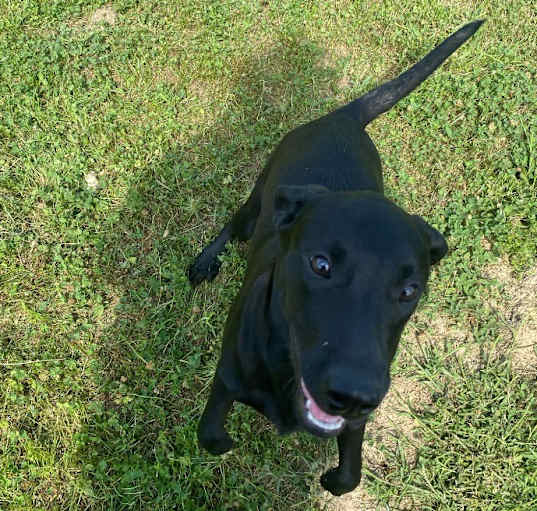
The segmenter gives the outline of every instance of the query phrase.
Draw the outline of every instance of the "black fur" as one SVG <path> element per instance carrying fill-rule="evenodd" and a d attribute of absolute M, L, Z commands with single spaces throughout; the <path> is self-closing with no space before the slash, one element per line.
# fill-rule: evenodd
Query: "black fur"
<path fill-rule="evenodd" d="M 250 197 L 212 243 L 205 248 L 188 270 L 192 285 L 215 278 L 219 268 L 218 255 L 224 251 L 227 240 L 251 240 L 247 275 L 228 317 L 222 351 L 209 400 L 199 425 L 199 442 L 213 454 L 227 452 L 234 444 L 225 430 L 225 420 L 234 400 L 249 404 L 269 418 L 283 433 L 303 428 L 318 436 L 337 436 L 340 456 L 339 466 L 321 477 L 322 486 L 337 496 L 354 489 L 361 477 L 361 448 L 367 415 L 380 403 L 389 387 L 389 369 L 402 331 L 426 285 L 431 265 L 445 256 L 448 247 L 442 235 L 422 219 L 406 213 L 383 196 L 381 165 L 377 150 L 363 127 L 414 89 L 477 30 L 483 21 L 476 21 L 458 30 L 407 72 L 332 113 L 290 132 L 273 152 Z"/>

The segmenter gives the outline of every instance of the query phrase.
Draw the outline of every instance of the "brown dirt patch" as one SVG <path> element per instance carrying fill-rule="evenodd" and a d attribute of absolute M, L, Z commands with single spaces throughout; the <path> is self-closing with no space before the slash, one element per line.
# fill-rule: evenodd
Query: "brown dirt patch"
<path fill-rule="evenodd" d="M 343 44 L 337 44 L 334 46 L 328 47 L 325 51 L 324 55 L 320 62 L 323 67 L 329 68 L 334 66 L 336 62 L 342 59 L 350 59 L 352 56 L 351 51 L 347 45 Z M 342 75 L 342 76 L 337 83 L 337 88 L 340 89 L 349 87 L 351 83 L 351 79 L 349 73 L 347 72 Z"/>
<path fill-rule="evenodd" d="M 180 82 L 178 75 L 178 70 L 168 67 L 162 68 L 153 70 L 153 76 L 155 81 L 160 82 L 167 83 L 173 85 L 178 85 Z"/>
<path fill-rule="evenodd" d="M 380 509 L 375 499 L 365 491 L 362 484 L 352 492 L 339 497 L 334 497 L 325 492 L 327 496 L 323 501 L 324 509 L 328 511 L 377 511 Z"/>
<path fill-rule="evenodd" d="M 417 454 L 416 443 L 418 439 L 416 435 L 416 422 L 410 417 L 409 412 L 422 410 L 432 403 L 430 392 L 424 384 L 398 375 L 393 379 L 390 390 L 375 414 L 374 419 L 367 427 L 366 441 L 363 448 L 364 460 L 372 471 L 382 471 L 386 465 L 386 459 L 379 447 L 392 451 L 399 447 L 403 449 L 407 462 L 411 465 L 415 464 Z"/>
<path fill-rule="evenodd" d="M 113 26 L 117 20 L 117 14 L 115 10 L 109 5 L 105 5 L 95 11 L 89 18 L 87 22 L 87 28 L 95 28 L 97 25 L 106 23 Z"/>
<path fill-rule="evenodd" d="M 424 319 L 418 314 L 415 319 L 407 326 L 400 345 L 400 352 L 399 356 L 403 363 L 410 365 L 414 364 L 416 359 L 422 359 L 428 346 L 437 347 L 442 346 L 445 352 L 457 357 L 468 368 L 474 370 L 480 367 L 482 362 L 481 346 L 473 341 L 470 331 L 462 328 L 454 318 L 444 314 L 438 314 L 431 320 Z M 419 325 L 427 325 L 426 329 Z"/>
<path fill-rule="evenodd" d="M 340 101 L 349 101 L 349 92 L 353 87 L 357 80 L 361 80 L 365 74 L 371 74 L 371 66 L 366 63 L 358 63 L 357 61 L 360 57 L 360 49 L 352 48 L 345 44 L 340 43 L 326 48 L 324 56 L 320 61 L 320 65 L 325 68 L 331 68 L 335 67 L 337 63 L 343 60 L 345 61 L 344 69 L 333 87 L 333 92 Z"/>
<path fill-rule="evenodd" d="M 417 320 L 410 323 L 407 327 L 402 342 L 404 347 L 408 345 L 413 346 L 424 341 L 428 341 L 437 343 L 440 341 L 447 340 L 451 343 L 462 344 L 468 340 L 469 334 L 460 328 L 455 319 L 446 315 L 437 314 L 432 320 L 427 322 L 427 330 L 419 329 L 415 324 L 425 322 L 417 315 Z"/>
<path fill-rule="evenodd" d="M 500 286 L 492 299 L 483 305 L 494 309 L 505 326 L 501 334 L 506 340 L 493 348 L 496 356 L 508 356 L 512 362 L 513 369 L 521 374 L 537 374 L 537 268 L 532 269 L 520 279 L 516 278 L 511 267 L 506 259 L 501 259 L 485 269 L 484 275 L 499 282 Z M 432 404 L 431 393 L 423 383 L 400 376 L 393 379 L 391 389 L 376 413 L 373 421 L 368 424 L 363 449 L 363 465 L 381 476 L 389 467 L 390 461 L 386 459 L 386 454 L 400 449 L 410 466 L 416 463 L 419 444 L 418 425 L 408 412 L 419 411 Z M 413 365 L 423 355 L 428 345 L 443 345 L 446 355 L 456 357 L 470 370 L 480 369 L 484 359 L 484 352 L 492 347 L 475 343 L 469 330 L 461 328 L 456 319 L 445 315 L 437 315 L 431 322 L 418 314 L 414 321 L 408 326 L 401 344 L 400 354 L 403 364 Z M 322 502 L 328 511 L 378 511 L 383 509 L 361 484 L 356 490 L 339 498 L 335 498 L 325 492 Z M 399 509 L 414 509 L 412 503 L 399 503 Z"/>
<path fill-rule="evenodd" d="M 375 413 L 374 420 L 368 423 L 363 448 L 363 466 L 374 472 L 380 473 L 384 472 L 389 464 L 385 455 L 386 451 L 402 450 L 408 463 L 413 466 L 417 459 L 417 448 L 419 444 L 419 439 L 417 435 L 417 424 L 408 413 L 413 410 L 418 411 L 432 404 L 431 395 L 425 384 L 400 376 L 393 378 L 390 390 L 379 408 Z M 333 498 L 329 493 L 325 492 L 323 503 L 328 511 L 345 511 L 349 510 L 364 511 L 375 511 L 381 509 L 377 502 L 365 489 L 363 483 L 355 490 L 339 498 Z"/>
<path fill-rule="evenodd" d="M 204 105 L 208 105 L 215 101 L 215 97 L 218 97 L 220 95 L 219 86 L 215 81 L 194 79 L 189 85 L 188 88 L 188 99 L 198 101 Z"/>
<path fill-rule="evenodd" d="M 499 282 L 500 288 L 496 296 L 487 304 L 497 312 L 504 326 L 502 333 L 506 342 L 502 344 L 502 349 L 511 360 L 513 369 L 520 374 L 537 374 L 537 268 L 530 269 L 521 279 L 515 278 L 513 271 L 507 260 L 503 258 L 486 268 L 484 275 Z"/>
<path fill-rule="evenodd" d="M 92 14 L 73 23 L 72 27 L 90 31 L 98 29 L 98 28 L 102 28 L 107 25 L 114 26 L 117 22 L 118 15 L 111 5 L 105 5 L 100 8 L 96 9 Z"/>

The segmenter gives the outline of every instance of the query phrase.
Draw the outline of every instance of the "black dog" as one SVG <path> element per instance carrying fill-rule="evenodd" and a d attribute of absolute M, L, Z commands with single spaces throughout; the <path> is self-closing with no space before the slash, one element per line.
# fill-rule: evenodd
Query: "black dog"
<path fill-rule="evenodd" d="M 378 406 L 389 388 L 389 370 L 404 326 L 415 308 L 429 276 L 430 267 L 448 252 L 443 236 L 418 216 L 409 215 L 384 197 L 380 158 L 364 127 L 414 89 L 477 30 L 483 21 L 476 21 L 458 30 L 407 72 L 332 113 L 290 132 L 273 152 L 250 197 L 212 243 L 205 248 L 188 270 L 192 285 L 214 278 L 219 271 L 219 257 L 229 239 L 252 240 L 246 278 L 228 317 L 221 354 L 210 397 L 199 426 L 199 441 L 209 452 L 220 455 L 234 446 L 224 427 L 226 418 L 234 401 L 247 403 L 269 418 L 283 433 L 301 428 L 321 437 L 338 436 L 339 466 L 322 475 L 322 486 L 337 496 L 355 489 L 361 478 L 361 449 L 367 415 Z"/>

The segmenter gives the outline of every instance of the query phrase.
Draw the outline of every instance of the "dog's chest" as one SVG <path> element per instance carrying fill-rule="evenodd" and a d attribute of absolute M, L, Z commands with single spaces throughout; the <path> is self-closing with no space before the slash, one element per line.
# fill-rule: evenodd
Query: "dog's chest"
<path fill-rule="evenodd" d="M 282 343 L 269 343 L 268 348 L 264 354 L 262 367 L 259 367 L 256 376 L 250 383 L 248 393 L 243 402 L 251 406 L 264 415 L 275 425 L 280 433 L 288 433 L 296 430 L 299 424 L 296 414 L 296 385 L 293 367 L 291 363 L 288 347 Z"/>

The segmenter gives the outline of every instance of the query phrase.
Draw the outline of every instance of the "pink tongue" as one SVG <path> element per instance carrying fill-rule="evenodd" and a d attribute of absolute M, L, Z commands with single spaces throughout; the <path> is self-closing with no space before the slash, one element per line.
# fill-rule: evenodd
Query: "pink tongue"
<path fill-rule="evenodd" d="M 302 389 L 306 397 L 306 399 L 310 401 L 308 409 L 316 419 L 326 423 L 332 423 L 341 420 L 341 416 L 335 416 L 328 414 L 321 410 L 309 392 L 305 385 L 303 380 L 301 380 Z"/>

